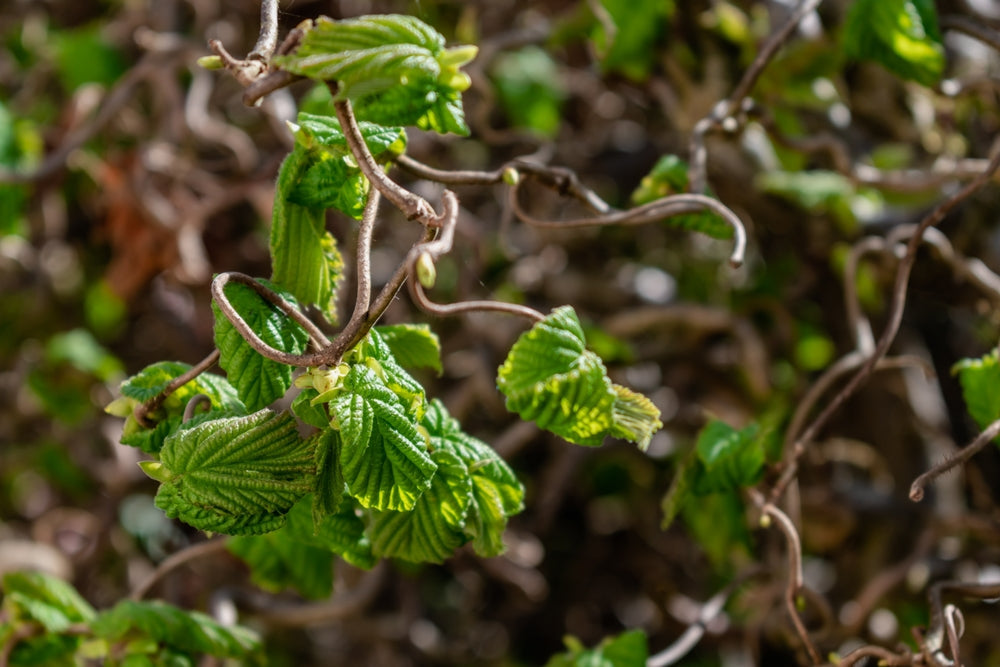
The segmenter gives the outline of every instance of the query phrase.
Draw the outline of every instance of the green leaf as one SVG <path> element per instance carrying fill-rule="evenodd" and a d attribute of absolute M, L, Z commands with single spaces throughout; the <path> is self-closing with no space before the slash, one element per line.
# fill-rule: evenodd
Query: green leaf
<path fill-rule="evenodd" d="M 272 224 L 270 238 L 270 253 L 272 260 L 272 282 L 290 292 L 300 303 L 316 305 L 329 321 L 336 322 L 336 291 L 342 274 L 343 264 L 334 238 L 325 229 L 325 210 L 293 203 L 289 198 L 313 161 L 306 149 L 298 145 L 284 161 L 279 172 L 272 214 Z"/>
<path fill-rule="evenodd" d="M 401 511 L 412 509 L 421 493 L 428 489 L 436 466 L 426 452 L 426 445 L 407 409 L 393 390 L 367 366 L 355 365 L 344 380 L 344 392 L 330 404 L 340 430 L 342 441 L 341 466 L 350 495 L 366 508 Z"/>
<path fill-rule="evenodd" d="M 312 490 L 315 467 L 313 441 L 303 439 L 298 435 L 294 419 L 287 413 L 278 414 L 263 410 L 245 417 L 219 419 L 176 433 L 168 438 L 161 452 L 162 473 L 169 479 L 162 484 L 156 498 L 156 504 L 172 518 L 177 518 L 200 530 L 230 534 L 259 534 L 277 529 L 284 521 L 284 516 L 297 500 Z"/>
<path fill-rule="evenodd" d="M 316 436 L 316 479 L 312 513 L 314 522 L 319 523 L 323 517 L 337 513 L 341 507 L 346 487 L 340 462 L 340 455 L 342 446 L 339 432 L 329 426 L 327 421 L 327 428 Z"/>
<path fill-rule="evenodd" d="M 82 641 L 82 637 L 46 634 L 40 636 L 30 637 L 17 643 L 10 655 L 9 666 L 14 667 L 76 667 L 80 664 L 75 655 Z"/>
<path fill-rule="evenodd" d="M 433 451 L 446 451 L 457 457 L 466 467 L 472 482 L 472 495 L 463 531 L 473 539 L 473 547 L 479 555 L 486 557 L 499 555 L 504 549 L 502 538 L 509 517 L 523 510 L 524 489 L 514 473 L 489 445 L 463 432 L 458 421 L 450 416 L 441 402 L 436 399 L 430 402 L 422 424 L 430 436 Z"/>
<path fill-rule="evenodd" d="M 355 511 L 353 503 L 345 502 L 339 513 L 324 515 L 318 522 L 311 508 L 315 507 L 315 500 L 307 495 L 289 513 L 288 522 L 281 532 L 287 534 L 289 538 L 335 553 L 349 563 L 359 568 L 370 569 L 376 562 L 365 524 Z"/>
<path fill-rule="evenodd" d="M 150 412 L 147 418 L 155 423 L 154 428 L 145 428 L 137 422 L 133 414 L 135 407 L 161 394 L 171 382 L 191 369 L 190 364 L 165 361 L 152 364 L 122 383 L 120 390 L 123 396 L 105 408 L 109 413 L 125 418 L 121 443 L 127 445 L 137 447 L 148 453 L 155 454 L 159 452 L 166 438 L 182 427 L 182 417 L 185 406 L 193 397 L 200 394 L 208 397 L 211 405 L 208 413 L 212 418 L 246 414 L 246 408 L 239 398 L 236 390 L 226 378 L 209 373 L 203 373 L 171 393 L 156 410 Z"/>
<path fill-rule="evenodd" d="M 1000 418 L 1000 347 L 977 359 L 963 359 L 953 367 L 952 372 L 957 374 L 968 411 L 981 430 Z"/>
<path fill-rule="evenodd" d="M 394 358 L 401 366 L 412 369 L 419 368 L 431 368 L 439 374 L 443 371 L 441 360 L 441 351 L 439 339 L 427 324 L 400 324 L 375 327 L 375 330 L 390 350 Z"/>
<path fill-rule="evenodd" d="M 726 576 L 731 575 L 735 564 L 750 551 L 751 539 L 745 516 L 746 512 L 739 491 L 730 490 L 722 492 L 698 496 L 696 502 L 686 503 L 681 510 L 684 521 L 695 541 L 702 547 L 716 571 Z"/>
<path fill-rule="evenodd" d="M 667 530 L 681 511 L 693 498 L 693 486 L 699 472 L 699 466 L 696 451 L 692 449 L 682 460 L 677 467 L 669 489 L 661 500 L 661 508 L 663 515 L 661 522 L 661 530 Z"/>
<path fill-rule="evenodd" d="M 600 21 L 595 21 L 594 41 L 600 58 L 602 72 L 619 72 L 635 81 L 644 81 L 657 60 L 656 44 L 662 36 L 674 11 L 674 0 L 601 0 L 601 4 L 608 12 L 616 29 L 613 40 L 609 46 L 609 37 Z"/>
<path fill-rule="evenodd" d="M 128 68 L 121 54 L 111 46 L 111 42 L 102 32 L 102 26 L 96 23 L 70 30 L 62 29 L 53 32 L 49 37 L 50 41 L 48 46 L 54 48 L 59 76 L 66 90 L 70 92 L 87 83 L 96 82 L 106 87 L 114 83 Z"/>
<path fill-rule="evenodd" d="M 330 596 L 333 590 L 333 555 L 330 550 L 320 548 L 289 538 L 286 532 L 287 526 L 268 534 L 232 537 L 227 542 L 227 549 L 247 564 L 251 572 L 251 581 L 261 588 L 276 593 L 288 588 L 294 588 L 304 597 L 310 599 L 324 599 Z"/>
<path fill-rule="evenodd" d="M 215 317 L 215 343 L 221 354 L 220 363 L 237 389 L 242 400 L 250 411 L 262 409 L 283 396 L 292 383 L 292 367 L 266 359 L 252 348 L 214 302 L 212 306 Z M 225 295 L 234 309 L 265 343 L 284 352 L 299 354 L 305 350 L 309 337 L 306 331 L 280 309 L 264 299 L 250 287 L 239 283 L 230 282 L 224 286 Z M 296 305 L 293 296 L 260 279 L 261 284 L 276 291 L 285 299 Z"/>
<path fill-rule="evenodd" d="M 592 649 L 586 649 L 576 638 L 568 637 L 563 640 L 569 650 L 565 653 L 554 656 L 546 663 L 546 667 L 645 667 L 648 656 L 647 638 L 642 630 L 631 630 L 617 636 L 605 638 L 598 646 Z"/>
<path fill-rule="evenodd" d="M 110 641 L 119 641 L 127 637 L 147 637 L 168 648 L 190 654 L 202 654 L 220 657 L 244 659 L 260 649 L 260 641 L 255 632 L 240 626 L 223 626 L 204 614 L 194 611 L 186 611 L 160 601 L 143 601 L 122 600 L 111 609 L 101 613 L 91 626 L 95 635 Z"/>
<path fill-rule="evenodd" d="M 395 393 L 408 415 L 418 422 L 423 416 L 426 402 L 425 391 L 422 385 L 407 372 L 397 361 L 391 348 L 382 338 L 381 334 L 376 330 L 372 330 L 364 340 L 354 348 L 348 358 L 369 367 L 389 389 Z"/>
<path fill-rule="evenodd" d="M 459 94 L 470 86 L 469 77 L 458 69 L 475 56 L 475 47 L 444 48 L 444 37 L 415 17 L 400 15 L 365 16 L 337 21 L 321 16 L 307 32 L 295 53 L 274 57 L 271 61 L 285 71 L 323 81 L 337 81 L 337 99 L 350 99 L 359 120 L 367 120 L 380 125 L 413 125 L 430 130 L 468 134 Z"/>
<path fill-rule="evenodd" d="M 95 616 L 95 611 L 69 583 L 52 576 L 37 572 L 9 572 L 4 574 L 0 584 L 4 593 L 3 610 L 8 619 L 15 618 L 34 621 L 42 625 L 47 632 L 54 633 L 64 632 L 73 623 L 89 623 Z"/>
<path fill-rule="evenodd" d="M 754 423 L 738 431 L 720 420 L 712 420 L 700 431 L 696 445 L 696 451 L 701 467 L 701 473 L 695 481 L 695 491 L 700 494 L 722 491 L 730 491 L 755 484 L 761 476 L 766 458 L 763 439 L 758 425 Z"/>
<path fill-rule="evenodd" d="M 437 467 L 429 489 L 422 494 L 410 512 L 376 512 L 372 518 L 372 541 L 375 554 L 379 556 L 397 558 L 411 562 L 440 563 L 452 555 L 453 551 L 466 540 L 462 530 L 469 507 L 472 490 L 472 483 L 465 464 L 456 456 L 448 451 L 438 450 L 430 455 Z"/>
<path fill-rule="evenodd" d="M 916 81 L 926 86 L 932 86 L 941 80 L 945 66 L 945 56 L 933 0 L 855 0 L 848 11 L 843 34 L 843 48 L 848 56 L 855 59 L 875 61 L 902 78 Z"/>
<path fill-rule="evenodd" d="M 310 387 L 305 387 L 293 400 L 290 406 L 291 411 L 301 420 L 309 425 L 322 430 L 327 428 L 331 422 L 324 406 L 312 403 L 319 395 L 318 391 Z"/>
<path fill-rule="evenodd" d="M 297 150 L 305 150 L 309 159 L 301 169 L 298 180 L 288 193 L 288 202 L 315 209 L 335 208 L 356 219 L 362 217 L 369 186 L 350 151 L 337 119 L 329 117 L 300 113 L 298 117 L 298 129 L 296 133 Z M 358 124 L 360 131 L 373 156 L 378 160 L 385 154 L 401 152 L 405 148 L 406 136 L 401 127 L 386 127 L 363 121 Z"/>
<path fill-rule="evenodd" d="M 642 402 L 618 391 L 607 376 L 605 367 L 597 355 L 585 349 L 584 334 L 575 312 L 569 305 L 559 308 L 518 338 L 498 372 L 497 385 L 507 398 L 506 404 L 508 409 L 573 443 L 590 446 L 599 446 L 607 435 L 625 437 L 645 446 L 654 431 L 660 427 L 659 412 L 648 401 Z"/>
<path fill-rule="evenodd" d="M 631 196 L 632 203 L 637 206 L 643 205 L 674 194 L 687 192 L 689 183 L 688 172 L 689 167 L 687 163 L 675 155 L 669 154 L 661 157 L 650 171 L 642 180 Z M 717 239 L 728 239 L 733 237 L 733 228 L 722 218 L 709 210 L 666 217 L 663 222 L 677 228 L 700 232 Z M 715 197 L 709 189 L 704 194 Z"/>
<path fill-rule="evenodd" d="M 532 130 L 545 137 L 555 138 L 562 123 L 562 105 L 565 98 L 564 80 L 552 58 L 542 49 L 536 46 L 529 46 L 521 49 L 500 54 L 496 59 L 491 69 L 491 74 L 500 104 L 512 126 Z"/>

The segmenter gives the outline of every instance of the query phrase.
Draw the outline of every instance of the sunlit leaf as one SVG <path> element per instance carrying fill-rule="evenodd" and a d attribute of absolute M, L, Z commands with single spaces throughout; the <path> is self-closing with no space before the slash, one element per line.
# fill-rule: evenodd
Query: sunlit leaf
<path fill-rule="evenodd" d="M 426 452 L 426 444 L 417 429 L 416 423 L 398 397 L 372 369 L 360 364 L 354 366 L 344 381 L 344 392 L 330 404 L 339 427 L 342 441 L 341 466 L 349 492 L 362 506 L 373 509 L 402 511 L 412 509 L 418 498 L 430 485 L 436 466 Z"/>
<path fill-rule="evenodd" d="M 637 206 L 646 204 L 670 195 L 687 192 L 689 180 L 687 163 L 675 155 L 669 154 L 661 157 L 650 171 L 642 180 L 631 196 L 632 203 Z M 730 239 L 733 235 L 733 228 L 722 218 L 709 210 L 700 212 L 680 214 L 664 218 L 664 223 L 677 228 L 700 232 L 717 239 Z M 705 195 L 714 196 L 708 190 Z"/>
<path fill-rule="evenodd" d="M 425 324 L 400 324 L 375 327 L 375 330 L 390 350 L 393 356 L 400 365 L 407 368 L 431 368 L 440 374 L 442 370 L 440 342 L 436 334 L 431 331 L 429 326 Z"/>
<path fill-rule="evenodd" d="M 302 439 L 297 432 L 295 422 L 288 413 L 277 414 L 264 410 L 245 417 L 220 419 L 178 432 L 168 438 L 161 452 L 161 468 L 156 477 L 164 480 L 156 497 L 156 504 L 172 518 L 177 518 L 200 530 L 230 534 L 260 534 L 280 527 L 288 510 L 304 495 L 312 491 L 315 471 L 314 441 Z"/>
<path fill-rule="evenodd" d="M 290 366 L 272 361 L 259 354 L 242 336 L 217 305 L 213 303 L 215 318 L 215 342 L 221 354 L 220 363 L 237 389 L 248 410 L 254 411 L 265 407 L 284 395 L 292 383 L 292 370 Z M 225 294 L 233 308 L 264 342 L 281 351 L 296 354 L 304 351 L 309 338 L 305 330 L 281 310 L 269 302 L 246 285 L 230 282 L 223 287 Z M 278 292 L 281 296 L 295 305 L 294 297 L 260 279 L 262 284 Z"/>
<path fill-rule="evenodd" d="M 995 349 L 982 357 L 975 359 L 965 359 L 954 365 L 953 372 L 958 375 L 967 409 L 980 429 L 984 429 L 1000 417 L 1000 349 Z"/>
<path fill-rule="evenodd" d="M 567 652 L 554 656 L 546 663 L 546 667 L 645 667 L 648 656 L 648 648 L 646 634 L 640 630 L 631 630 L 617 636 L 604 639 L 597 647 L 586 649 L 575 637 L 566 637 Z"/>
<path fill-rule="evenodd" d="M 848 56 L 855 59 L 875 61 L 902 78 L 916 81 L 927 86 L 933 86 L 941 79 L 945 66 L 945 54 L 938 25 L 936 10 L 933 0 L 856 0 L 850 6 L 843 32 L 843 46 Z"/>
<path fill-rule="evenodd" d="M 429 488 L 420 497 L 410 512 L 378 512 L 373 515 L 372 532 L 373 549 L 376 555 L 401 559 L 406 561 L 440 563 L 450 556 L 456 548 L 466 541 L 462 529 L 469 507 L 472 490 L 472 484 L 467 468 L 459 458 L 448 451 L 438 450 L 430 454 L 437 468 Z"/>
<path fill-rule="evenodd" d="M 90 622 L 95 616 L 95 611 L 70 584 L 58 578 L 38 572 L 7 572 L 0 581 L 3 593 L 3 602 L 2 609 L 9 620 L 17 619 L 32 620 L 42 625 L 48 632 L 55 633 L 64 631 L 72 624 Z"/>

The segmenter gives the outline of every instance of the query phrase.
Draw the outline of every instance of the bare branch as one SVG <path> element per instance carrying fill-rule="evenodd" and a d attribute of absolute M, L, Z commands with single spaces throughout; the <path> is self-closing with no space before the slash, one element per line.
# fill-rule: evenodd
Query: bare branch
<path fill-rule="evenodd" d="M 260 21 L 260 28 L 258 40 L 246 58 L 260 60 L 268 63 L 276 48 L 277 44 L 278 20 L 278 0 L 261 0 Z"/>
<path fill-rule="evenodd" d="M 168 574 L 179 567 L 199 558 L 219 553 L 224 552 L 228 537 L 219 537 L 187 547 L 165 559 L 158 566 L 143 582 L 134 589 L 129 598 L 136 601 L 140 600 L 161 580 Z"/>
<path fill-rule="evenodd" d="M 910 488 L 909 496 L 912 501 L 919 502 L 923 499 L 925 487 L 937 478 L 954 468 L 963 464 L 988 445 L 1000 432 L 1000 419 L 989 424 L 971 443 L 915 479 Z"/>

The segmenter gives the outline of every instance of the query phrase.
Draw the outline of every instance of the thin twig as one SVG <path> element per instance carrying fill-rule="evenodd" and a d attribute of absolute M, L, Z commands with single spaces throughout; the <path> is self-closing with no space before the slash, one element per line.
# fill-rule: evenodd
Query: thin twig
<path fill-rule="evenodd" d="M 211 409 L 211 401 L 210 397 L 202 393 L 198 393 L 191 398 L 185 406 L 182 417 L 182 423 L 186 423 L 193 418 L 198 407 L 202 405 L 206 405 Z"/>
<path fill-rule="evenodd" d="M 912 501 L 919 502 L 923 499 L 926 486 L 934 480 L 957 466 L 962 465 L 977 453 L 986 447 L 1000 432 L 1000 420 L 996 420 L 987 426 L 971 443 L 915 479 L 910 488 L 909 496 Z"/>
<path fill-rule="evenodd" d="M 416 220 L 425 225 L 436 226 L 437 216 L 432 206 L 422 197 L 402 187 L 389 178 L 376 162 L 361 133 L 349 100 L 339 100 L 334 102 L 334 109 L 349 148 L 363 174 L 376 189 L 405 214 L 408 219 Z M 332 95 L 337 96 L 336 82 L 328 82 Z"/>
<path fill-rule="evenodd" d="M 1000 33 L 981 22 L 965 16 L 955 15 L 948 15 L 941 18 L 940 23 L 940 27 L 944 30 L 952 30 L 963 33 L 980 41 L 996 50 L 1000 51 Z"/>
<path fill-rule="evenodd" d="M 511 205 L 518 218 L 527 224 L 542 228 L 572 229 L 599 226 L 644 224 L 678 215 L 708 210 L 720 216 L 733 230 L 733 246 L 729 262 L 734 267 L 740 267 L 744 261 L 746 245 L 746 231 L 740 218 L 729 208 L 716 199 L 703 195 L 685 193 L 668 196 L 628 210 L 611 212 L 598 217 L 561 220 L 542 220 L 529 215 L 521 206 L 518 195 L 519 186 L 515 186 L 510 193 Z"/>
<path fill-rule="evenodd" d="M 364 574 L 359 583 L 352 589 L 346 593 L 335 595 L 330 601 L 294 606 L 281 606 L 270 603 L 261 606 L 254 611 L 257 615 L 270 626 L 291 627 L 304 627 L 330 623 L 334 621 L 356 615 L 376 597 L 384 581 L 386 572 L 386 565 L 383 560 L 370 571 Z"/>
<path fill-rule="evenodd" d="M 267 63 L 273 54 L 277 45 L 278 17 L 278 0 L 261 0 L 260 21 L 260 28 L 258 40 L 246 58 L 260 60 Z"/>
<path fill-rule="evenodd" d="M 371 281 L 371 251 L 372 241 L 380 197 L 379 191 L 372 186 L 369 191 L 361 222 L 359 227 L 356 254 L 356 300 L 351 317 L 333 342 L 335 348 L 340 341 L 346 339 L 352 339 L 363 327 L 370 311 L 372 286 Z"/>
<path fill-rule="evenodd" d="M 955 662 L 950 661 L 944 656 L 943 651 L 947 633 L 947 623 L 945 609 L 942 605 L 942 596 L 946 593 L 953 593 L 967 597 L 983 600 L 1000 598 L 1000 583 L 981 584 L 956 581 L 944 581 L 933 584 L 928 591 L 928 601 L 930 609 L 930 620 L 926 634 L 921 642 L 921 649 L 929 665 L 957 665 L 957 656 L 953 655 Z"/>
<path fill-rule="evenodd" d="M 159 394 L 139 405 L 133 410 L 133 416 L 139 424 L 147 428 L 153 427 L 147 419 L 149 414 L 159 408 L 167 398 L 181 387 L 194 379 L 218 362 L 221 353 L 216 349 L 189 370 L 170 381 Z"/>
<path fill-rule="evenodd" d="M 450 304 L 437 304 L 428 299 L 416 275 L 416 265 L 422 255 L 428 255 L 432 261 L 436 260 L 451 251 L 454 237 L 454 230 L 457 223 L 458 207 L 458 200 L 451 191 L 445 190 L 442 196 L 441 232 L 438 238 L 418 245 L 411 249 L 407 257 L 406 263 L 409 268 L 409 280 L 408 285 L 411 296 L 418 306 L 429 313 L 442 317 L 455 315 L 468 312 L 485 311 L 506 313 L 537 321 L 544 319 L 544 315 L 535 310 L 525 306 L 497 301 L 468 301 Z"/>
<path fill-rule="evenodd" d="M 195 544 L 185 548 L 162 561 L 152 573 L 139 585 L 133 591 L 129 596 L 131 600 L 140 600 L 162 579 L 171 572 L 181 566 L 199 558 L 224 551 L 228 537 L 219 537 L 207 541 Z"/>

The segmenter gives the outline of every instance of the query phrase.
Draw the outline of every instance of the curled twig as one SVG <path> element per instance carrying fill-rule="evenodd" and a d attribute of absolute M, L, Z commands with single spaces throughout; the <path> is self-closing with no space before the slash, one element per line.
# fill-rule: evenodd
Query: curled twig
<path fill-rule="evenodd" d="M 909 496 L 912 501 L 919 502 L 923 499 L 925 487 L 934 480 L 955 467 L 963 464 L 989 444 L 1000 432 L 1000 419 L 989 424 L 971 443 L 915 479 L 910 488 Z"/>
<path fill-rule="evenodd" d="M 220 354 L 217 348 L 201 361 L 186 372 L 171 380 L 161 392 L 147 401 L 135 407 L 133 415 L 138 423 L 147 429 L 152 427 L 147 418 L 149 414 L 159 408 L 167 398 L 181 387 L 194 379 L 219 361 Z"/>
<path fill-rule="evenodd" d="M 928 591 L 928 602 L 930 609 L 930 622 L 926 633 L 920 643 L 922 654 L 929 665 L 943 665 L 947 666 L 958 665 L 958 654 L 957 641 L 961 633 L 956 624 L 961 623 L 964 627 L 964 622 L 957 619 L 958 610 L 951 605 L 942 607 L 942 596 L 946 593 L 956 593 L 963 596 L 983 600 L 1000 598 L 1000 583 L 977 584 L 957 581 L 944 581 L 933 584 Z M 944 656 L 944 644 L 947 639 L 952 653 L 952 660 Z"/>
<path fill-rule="evenodd" d="M 182 417 L 182 422 L 186 423 L 193 418 L 198 407 L 204 405 L 211 406 L 211 399 L 206 394 L 200 393 L 192 397 L 185 406 Z"/>

